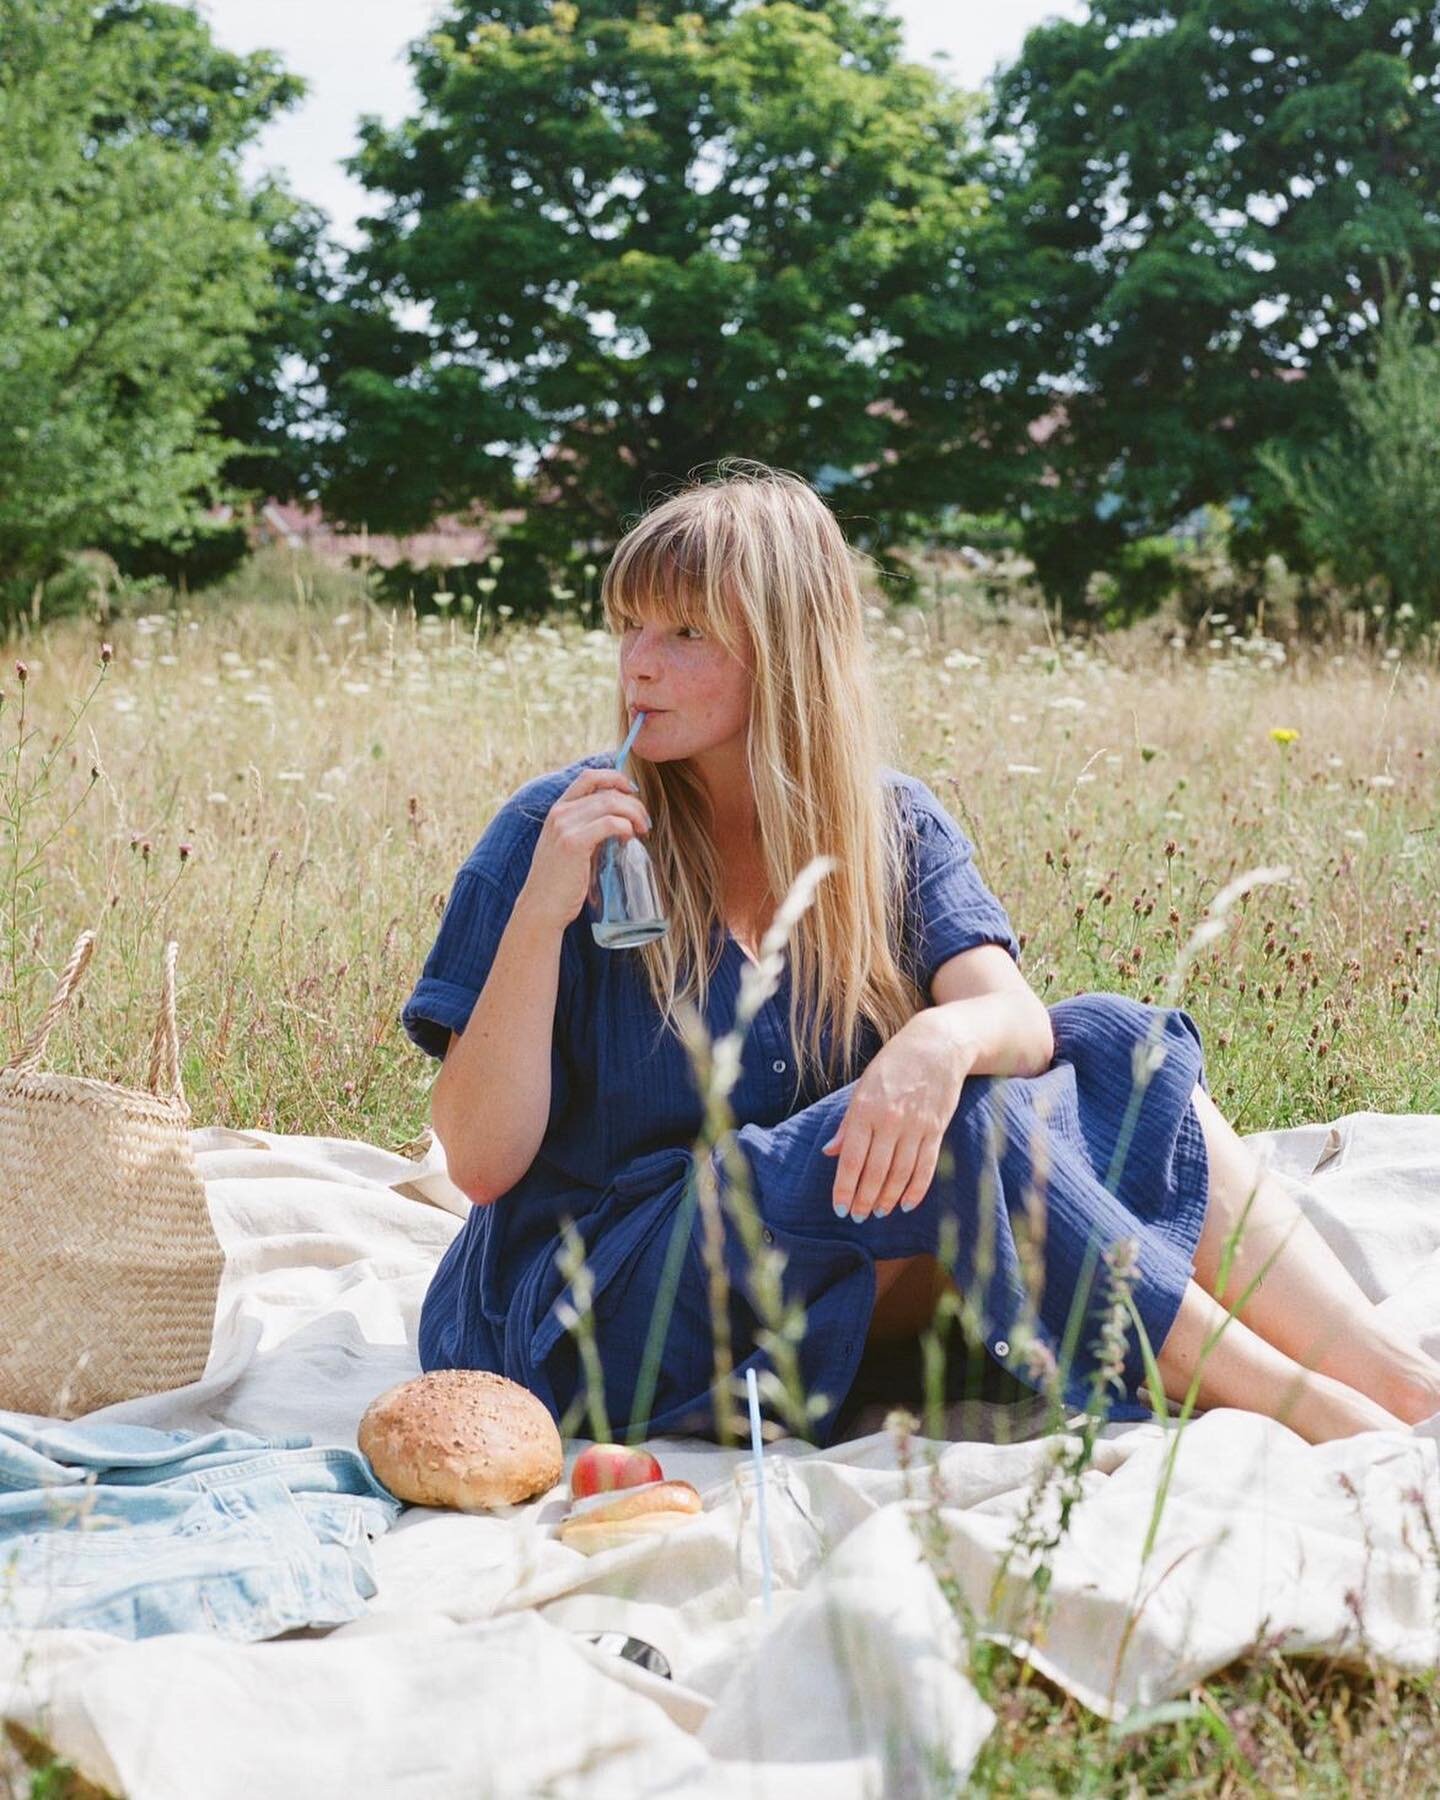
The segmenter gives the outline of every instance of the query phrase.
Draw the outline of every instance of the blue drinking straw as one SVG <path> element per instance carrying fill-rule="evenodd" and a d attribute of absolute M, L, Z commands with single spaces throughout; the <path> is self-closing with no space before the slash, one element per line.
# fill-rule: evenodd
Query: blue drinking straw
<path fill-rule="evenodd" d="M 751 1430 L 752 1452 L 755 1470 L 758 1501 L 758 1528 L 762 1565 L 762 1590 L 764 1611 L 769 1614 L 771 1610 L 771 1571 L 766 1508 L 765 1479 L 757 1380 L 753 1366 L 746 1369 L 747 1392 Z"/>
<path fill-rule="evenodd" d="M 619 842 L 618 838 L 612 837 L 606 840 L 602 852 L 599 873 L 599 885 L 607 910 L 616 900 L 614 889 L 614 862 Z M 613 767 L 618 771 L 623 771 L 625 762 L 646 717 L 644 712 L 640 710 L 636 715 L 628 733 L 614 758 Z"/>
<path fill-rule="evenodd" d="M 647 715 L 642 711 L 637 713 L 629 731 L 614 759 L 614 768 L 623 771 L 624 764 Z"/>

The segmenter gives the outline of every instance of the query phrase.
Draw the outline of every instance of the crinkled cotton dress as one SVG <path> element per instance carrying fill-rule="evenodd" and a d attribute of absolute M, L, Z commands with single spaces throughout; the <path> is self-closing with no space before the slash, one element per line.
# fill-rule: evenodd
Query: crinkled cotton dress
<path fill-rule="evenodd" d="M 831 1198 L 839 1159 L 820 1152 L 842 1121 L 855 1085 L 800 1084 L 788 1028 L 789 971 L 751 1024 L 730 1106 L 766 1241 L 784 1252 L 783 1293 L 807 1308 L 798 1359 L 807 1394 L 818 1399 L 809 1435 L 826 1445 L 858 1368 L 876 1298 L 875 1260 L 940 1253 L 942 1223 L 953 1217 L 959 1249 L 951 1270 L 963 1293 L 982 1289 L 986 1349 L 1030 1386 L 1041 1380 L 1008 1342 L 1019 1320 L 1068 1368 L 1066 1404 L 1085 1406 L 1107 1292 L 1101 1252 L 1127 1238 L 1139 1251 L 1132 1294 L 1152 1349 L 1161 1349 L 1190 1276 L 1208 1199 L 1207 1149 L 1191 1095 L 1205 1080 L 1199 1031 L 1188 1013 L 1099 992 L 1050 1005 L 1056 1052 L 1050 1068 L 1035 1077 L 970 1076 L 963 1087 L 935 1177 L 919 1208 L 862 1221 L 836 1216 Z M 474 1207 L 437 1268 L 423 1304 L 418 1349 L 422 1367 L 494 1370 L 534 1391 L 560 1421 L 584 1393 L 578 1345 L 564 1318 L 574 1298 L 558 1263 L 564 1220 L 572 1220 L 585 1245 L 607 1416 L 616 1434 L 633 1423 L 638 1377 L 668 1251 L 679 1260 L 678 1284 L 646 1419 L 648 1435 L 714 1435 L 712 1330 L 702 1230 L 691 1174 L 702 1099 L 683 1042 L 662 1028 L 638 955 L 597 945 L 590 902 L 563 933 L 552 1047 L 550 1110 L 542 1144 L 527 1174 L 500 1199 Z M 400 1019 L 411 1040 L 437 1059 L 466 1023 L 486 979 L 548 810 L 584 768 L 611 765 L 604 752 L 528 781 L 499 809 L 457 874 L 433 945 Z M 981 878 L 969 840 L 922 780 L 886 767 L 880 775 L 904 819 L 910 897 L 900 959 L 927 998 L 935 972 L 952 956 L 987 942 L 1021 955 L 1005 909 Z M 754 1338 L 763 1325 L 748 1288 L 746 1252 L 726 1206 L 731 1352 L 740 1397 L 747 1367 L 774 1367 Z M 706 1004 L 711 1034 L 730 1029 L 747 955 L 728 932 Z M 1130 1325 L 1112 1419 L 1148 1418 L 1140 1337 Z M 1017 1250 L 1016 1222 L 1033 1216 L 1033 1190 L 1044 1193 L 1041 1280 Z M 851 1066 L 857 1077 L 881 1044 L 872 1030 Z M 727 1192 L 722 1151 L 711 1151 L 722 1194 Z M 1073 1303 L 1078 1328 L 1062 1358 Z"/>

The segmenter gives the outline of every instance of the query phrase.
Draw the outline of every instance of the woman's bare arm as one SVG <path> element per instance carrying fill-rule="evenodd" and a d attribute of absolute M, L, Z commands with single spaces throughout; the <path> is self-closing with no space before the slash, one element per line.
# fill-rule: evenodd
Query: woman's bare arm
<path fill-rule="evenodd" d="M 444 1148 L 449 1176 L 476 1204 L 488 1204 L 516 1185 L 532 1164 L 545 1134 L 551 1100 L 551 1062 L 563 928 L 532 910 L 522 891 L 504 931 L 486 982 L 462 1034 L 453 1034 L 431 1096 L 432 1125 Z"/>
<path fill-rule="evenodd" d="M 1004 947 L 989 942 L 952 956 L 937 969 L 930 985 L 935 1010 L 955 1034 L 965 1053 L 967 1073 L 1031 1076 L 1045 1072 L 1053 1062 L 1056 1046 L 1049 1011 Z"/>
<path fill-rule="evenodd" d="M 431 1122 L 443 1146 L 451 1179 L 478 1204 L 489 1204 L 515 1186 L 529 1169 L 544 1138 L 551 1102 L 551 1062 L 563 935 L 585 904 L 596 849 L 608 837 L 630 838 L 651 827 L 647 812 L 631 791 L 631 780 L 612 767 L 584 769 L 548 811 L 531 855 L 529 870 L 512 909 L 482 989 L 463 1033 L 453 1037 L 432 1093 Z"/>

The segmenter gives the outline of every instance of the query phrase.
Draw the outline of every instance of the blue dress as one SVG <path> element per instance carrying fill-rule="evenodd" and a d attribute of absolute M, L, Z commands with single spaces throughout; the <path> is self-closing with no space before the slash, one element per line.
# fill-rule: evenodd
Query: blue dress
<path fill-rule="evenodd" d="M 1084 1405 L 1106 1278 L 1096 1252 L 1127 1237 L 1139 1248 L 1133 1296 L 1152 1348 L 1159 1352 L 1189 1279 L 1208 1200 L 1207 1146 L 1190 1096 L 1205 1080 L 1199 1031 L 1188 1013 L 1096 992 L 1049 1006 L 1057 1051 L 1049 1070 L 1030 1078 L 970 1077 L 945 1135 L 949 1150 L 919 1208 L 861 1222 L 835 1216 L 831 1199 L 838 1159 L 819 1151 L 839 1126 L 855 1086 L 798 1085 L 788 1028 L 789 970 L 751 1024 L 730 1106 L 766 1240 L 784 1252 L 784 1296 L 805 1302 L 801 1376 L 818 1407 L 809 1434 L 826 1445 L 858 1368 L 875 1302 L 875 1260 L 938 1253 L 946 1215 L 958 1226 L 957 1286 L 984 1282 L 985 1346 L 1023 1380 L 1037 1386 L 1008 1343 L 1028 1293 L 1013 1226 L 1037 1183 L 1044 1195 L 1043 1280 L 1029 1310 L 1037 1337 L 1058 1357 L 1074 1303 L 1081 1321 L 1065 1398 Z M 612 1428 L 628 1427 L 646 1340 L 672 1237 L 681 1271 L 648 1416 L 648 1435 L 713 1434 L 713 1341 L 702 1227 L 691 1173 L 703 1107 L 685 1046 L 662 1027 L 637 956 L 594 943 L 589 902 L 563 933 L 551 1061 L 551 1100 L 544 1140 L 525 1177 L 499 1200 L 473 1209 L 439 1265 L 423 1303 L 418 1345 L 421 1367 L 492 1369 L 528 1387 L 561 1419 L 585 1385 L 576 1343 L 562 1316 L 573 1297 L 557 1262 L 565 1218 L 580 1232 L 593 1285 L 592 1316 Z M 411 1040 L 437 1059 L 467 1020 L 486 978 L 548 809 L 584 768 L 611 765 L 604 752 L 528 781 L 499 810 L 458 872 L 433 945 L 400 1019 Z M 927 997 L 935 970 L 954 954 L 989 941 L 1021 954 L 1005 910 L 977 872 L 971 843 L 922 780 L 888 768 L 881 772 L 903 812 L 914 902 L 901 959 Z M 774 1367 L 754 1338 L 763 1325 L 749 1295 L 746 1251 L 726 1208 L 731 1351 L 742 1408 L 746 1367 Z M 731 1028 L 746 954 L 729 933 L 709 992 L 706 1024 L 714 1037 Z M 1136 1392 L 1145 1379 L 1138 1333 L 1126 1335 L 1122 1396 L 1109 1407 L 1117 1420 L 1151 1416 Z M 1148 1036 L 1158 1063 L 1132 1107 L 1136 1060 Z M 853 1067 L 861 1071 L 880 1045 L 872 1029 Z M 711 1153 L 724 1192 L 722 1152 Z"/>

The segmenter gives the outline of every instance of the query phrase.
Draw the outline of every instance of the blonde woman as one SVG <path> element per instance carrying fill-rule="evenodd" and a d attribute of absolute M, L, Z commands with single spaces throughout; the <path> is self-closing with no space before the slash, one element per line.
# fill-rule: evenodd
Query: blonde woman
<path fill-rule="evenodd" d="M 674 1013 L 688 999 L 717 1037 L 731 1026 L 742 973 L 799 871 L 818 854 L 836 859 L 790 937 L 784 979 L 752 1024 L 731 1105 L 766 1238 L 785 1252 L 784 1289 L 808 1308 L 800 1361 L 808 1393 L 824 1396 L 812 1435 L 828 1442 L 867 1345 L 923 1330 L 945 1281 L 980 1299 L 989 1352 L 1035 1386 L 1008 1339 L 1029 1313 L 1041 1350 L 1060 1360 L 1074 1314 L 1067 1400 L 1082 1405 L 1094 1367 L 1110 1249 L 1134 1247 L 1133 1297 L 1170 1398 L 1180 1398 L 1226 1309 L 1215 1296 L 1224 1243 L 1246 1215 L 1226 1297 L 1249 1295 L 1203 1365 L 1198 1400 L 1281 1416 L 1312 1441 L 1419 1420 L 1440 1409 L 1440 1366 L 1388 1328 L 1318 1234 L 1258 1166 L 1208 1097 L 1199 1032 L 1189 1015 L 1098 992 L 1045 1006 L 1025 981 L 1008 915 L 979 875 L 970 843 L 926 784 L 886 763 L 853 561 L 833 515 L 804 481 L 753 464 L 690 485 L 650 510 L 619 545 L 603 581 L 604 618 L 620 640 L 615 741 L 643 709 L 631 784 L 604 750 L 528 781 L 499 809 L 457 875 L 434 946 L 401 1017 L 414 1042 L 441 1059 L 431 1110 L 453 1179 L 476 1203 L 430 1284 L 419 1331 L 423 1367 L 487 1367 L 526 1385 L 561 1418 L 583 1385 L 557 1254 L 567 1215 L 584 1238 L 610 1424 L 627 1427 L 666 1255 L 678 1229 L 679 1278 L 646 1429 L 653 1434 L 712 1431 L 713 1340 L 699 1218 L 687 1191 L 702 1106 Z M 591 857 L 605 838 L 642 835 L 655 866 L 670 931 L 644 947 L 609 951 L 593 941 Z M 729 1223 L 730 1335 L 740 1395 L 747 1365 L 764 1366 L 742 1244 Z M 1130 1328 L 1113 1418 L 1150 1417 L 1138 1334 Z M 1163 1055 L 1143 1090 L 1128 1146 L 1116 1156 L 1147 1032 Z M 944 1220 L 957 1224 L 959 1257 L 951 1270 L 936 1262 Z"/>

